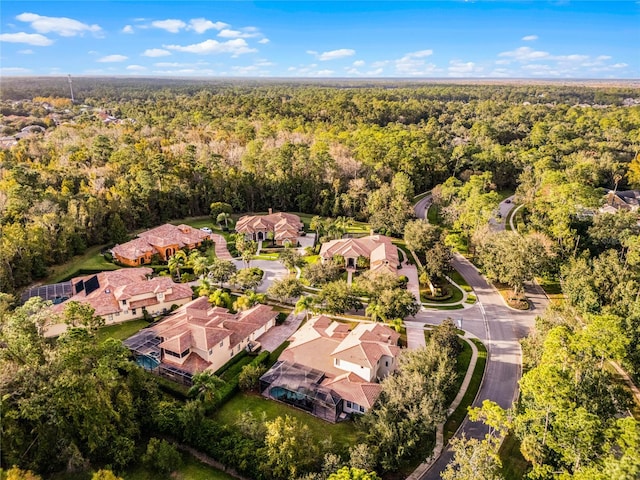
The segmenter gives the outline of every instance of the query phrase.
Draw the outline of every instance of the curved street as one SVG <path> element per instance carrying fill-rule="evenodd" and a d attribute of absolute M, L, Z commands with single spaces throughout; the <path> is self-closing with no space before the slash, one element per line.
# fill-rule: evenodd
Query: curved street
<path fill-rule="evenodd" d="M 504 408 L 509 408 L 517 397 L 519 380 L 521 376 L 521 352 L 519 340 L 527 335 L 534 322 L 535 317 L 543 312 L 548 304 L 548 300 L 539 287 L 532 285 L 526 286 L 526 293 L 532 304 L 533 308 L 527 311 L 519 311 L 506 306 L 500 294 L 493 288 L 470 262 L 460 255 L 456 254 L 453 262 L 454 266 L 473 288 L 479 302 L 471 308 L 449 311 L 420 311 L 414 320 L 426 323 L 437 324 L 448 318 L 453 318 L 456 322 L 462 319 L 462 329 L 469 331 L 482 340 L 489 352 L 483 381 L 473 405 L 480 406 L 485 399 L 491 400 Z M 441 473 L 452 458 L 452 451 L 446 447 L 442 454 L 428 470 L 415 478 L 430 480 L 437 480 L 441 478 Z M 460 436 L 464 433 L 467 438 L 482 438 L 489 431 L 482 423 L 470 422 L 467 416 L 456 435 Z M 427 196 L 418 202 L 415 207 L 416 216 L 424 218 L 431 199 Z M 501 212 L 508 211 L 514 204 L 504 201 L 499 208 Z M 503 212 L 503 220 L 507 216 Z"/>

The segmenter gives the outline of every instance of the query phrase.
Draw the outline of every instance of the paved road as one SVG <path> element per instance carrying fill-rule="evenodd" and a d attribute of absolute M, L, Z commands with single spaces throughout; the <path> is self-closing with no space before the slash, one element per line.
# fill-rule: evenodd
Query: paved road
<path fill-rule="evenodd" d="M 505 305 L 500 294 L 482 277 L 474 266 L 460 255 L 456 255 L 453 262 L 454 266 L 474 289 L 479 302 L 472 308 L 462 310 L 434 312 L 419 312 L 415 319 L 427 323 L 439 323 L 449 316 L 455 320 L 462 319 L 462 328 L 472 333 L 482 340 L 487 347 L 489 353 L 484 379 L 474 405 L 479 407 L 486 398 L 492 400 L 504 408 L 510 407 L 517 396 L 519 380 L 521 376 L 521 353 L 519 340 L 525 336 L 533 325 L 534 317 L 543 312 L 549 302 L 537 286 L 527 286 L 527 296 L 531 299 L 534 309 L 525 312 L 513 310 Z M 446 449 L 435 463 L 421 478 L 425 480 L 437 480 L 441 478 L 440 474 L 452 458 L 451 449 Z M 457 434 L 463 433 L 469 438 L 483 438 L 487 431 L 482 423 L 469 422 L 467 417 Z M 422 206 L 422 216 L 424 216 L 424 206 Z"/>

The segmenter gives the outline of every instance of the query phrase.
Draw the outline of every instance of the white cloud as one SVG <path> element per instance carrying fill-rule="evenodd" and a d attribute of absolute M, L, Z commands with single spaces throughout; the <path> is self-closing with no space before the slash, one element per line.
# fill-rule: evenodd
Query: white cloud
<path fill-rule="evenodd" d="M 99 62 L 104 63 L 108 63 L 121 62 L 127 60 L 128 58 L 127 56 L 116 54 L 111 54 L 113 55 L 108 55 L 101 58 L 96 61 Z"/>
<path fill-rule="evenodd" d="M 143 71 L 147 70 L 147 68 L 143 66 L 133 64 L 135 65 L 130 65 L 126 67 L 126 70 L 135 72 L 139 71 Z"/>
<path fill-rule="evenodd" d="M 403 75 L 417 76 L 426 75 L 431 75 L 443 71 L 434 64 L 425 62 L 425 58 L 433 55 L 433 50 L 429 49 L 407 53 L 401 58 L 394 61 L 396 73 Z M 373 67 L 384 66 L 383 64 L 377 65 L 381 62 L 374 62 Z"/>
<path fill-rule="evenodd" d="M 451 60 L 449 63 L 448 72 L 449 76 L 456 77 L 461 77 L 474 76 L 482 72 L 483 68 L 478 66 L 473 62 L 464 62 L 457 60 Z"/>
<path fill-rule="evenodd" d="M 352 65 L 355 67 L 361 67 L 365 65 L 365 62 L 362 60 L 356 60 L 358 61 L 354 61 Z"/>
<path fill-rule="evenodd" d="M 31 13 L 22 13 L 16 17 L 18 20 L 29 23 L 33 29 L 39 33 L 48 33 L 53 32 L 65 37 L 70 37 L 78 35 L 83 35 L 85 31 L 97 34 L 101 32 L 101 28 L 98 24 L 89 25 L 73 19 L 65 17 L 51 17 L 43 16 Z"/>
<path fill-rule="evenodd" d="M 171 33 L 177 33 L 188 25 L 184 21 L 176 19 L 165 19 L 167 20 L 154 21 L 150 24 L 157 28 L 163 29 Z"/>
<path fill-rule="evenodd" d="M 17 33 L 4 33 L 0 34 L 0 41 L 12 43 L 23 43 L 36 46 L 46 46 L 51 45 L 54 41 L 41 34 L 31 34 L 23 32 Z"/>
<path fill-rule="evenodd" d="M 148 49 L 144 51 L 141 55 L 143 56 L 150 57 L 157 57 L 168 56 L 172 53 L 167 50 L 156 48 L 152 48 L 154 49 Z"/>
<path fill-rule="evenodd" d="M 536 35 L 529 35 L 522 37 L 522 39 L 520 40 L 527 41 L 534 41 L 538 39 L 538 36 Z"/>
<path fill-rule="evenodd" d="M 132 26 L 130 25 L 125 25 L 121 31 L 123 33 L 129 34 L 133 34 L 134 32 L 134 30 Z"/>
<path fill-rule="evenodd" d="M 16 53 L 23 54 L 34 54 L 34 51 L 30 49 L 23 49 L 25 50 L 20 50 Z"/>
<path fill-rule="evenodd" d="M 200 62 L 191 63 L 169 62 L 160 62 L 154 63 L 154 66 L 161 68 L 193 68 L 205 66 L 209 65 L 209 62 L 204 62 L 198 61 Z"/>
<path fill-rule="evenodd" d="M 254 38 L 260 36 L 260 34 L 255 27 L 246 27 L 241 30 L 237 30 L 225 29 L 221 30 L 218 34 L 219 37 L 224 38 Z"/>
<path fill-rule="evenodd" d="M 224 42 L 220 42 L 210 39 L 200 43 L 183 46 L 179 45 L 163 45 L 164 48 L 171 50 L 190 53 L 201 54 L 216 54 L 229 53 L 235 56 L 243 54 L 256 52 L 257 50 L 249 47 L 244 39 L 235 39 Z"/>
<path fill-rule="evenodd" d="M 229 26 L 228 24 L 219 21 L 215 23 L 211 21 L 203 18 L 190 19 L 188 30 L 193 30 L 197 33 L 201 34 L 211 29 L 221 30 Z"/>
<path fill-rule="evenodd" d="M 626 63 L 617 63 L 612 65 L 611 64 L 611 68 L 624 68 L 628 66 L 628 64 Z"/>
<path fill-rule="evenodd" d="M 319 70 L 317 73 L 318 76 L 330 76 L 334 74 L 335 72 L 331 70 L 327 69 L 322 69 L 324 70 Z"/>
<path fill-rule="evenodd" d="M 0 67 L 0 74 L 4 75 L 27 74 L 31 72 L 31 70 L 26 68 L 18 67 Z"/>
<path fill-rule="evenodd" d="M 347 57 L 355 55 L 355 50 L 351 49 L 346 49 L 342 48 L 344 49 L 340 49 L 319 53 L 313 50 L 308 50 L 307 53 L 315 56 L 321 61 L 326 61 L 338 59 Z"/>
<path fill-rule="evenodd" d="M 519 62 L 526 62 L 534 60 L 537 60 L 549 57 L 550 54 L 547 52 L 534 50 L 529 47 L 520 47 L 515 50 L 502 52 L 497 55 L 500 57 L 507 57 Z"/>
<path fill-rule="evenodd" d="M 270 42 L 271 41 L 267 38 L 263 38 L 257 42 L 260 44 L 266 44 Z"/>

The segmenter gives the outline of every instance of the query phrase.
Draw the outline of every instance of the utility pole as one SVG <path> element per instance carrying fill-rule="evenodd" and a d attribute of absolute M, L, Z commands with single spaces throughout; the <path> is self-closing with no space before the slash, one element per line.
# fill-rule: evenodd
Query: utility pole
<path fill-rule="evenodd" d="M 75 103 L 74 96 L 73 92 L 71 75 L 69 73 L 68 77 L 68 81 L 70 89 L 71 99 L 72 103 Z"/>

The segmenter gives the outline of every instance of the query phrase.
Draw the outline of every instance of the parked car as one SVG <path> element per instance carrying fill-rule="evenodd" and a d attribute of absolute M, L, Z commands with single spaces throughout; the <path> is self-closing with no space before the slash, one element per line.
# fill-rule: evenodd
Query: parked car
<path fill-rule="evenodd" d="M 509 204 L 507 203 L 511 203 L 511 199 L 507 199 L 506 198 L 505 203 Z"/>
<path fill-rule="evenodd" d="M 208 234 L 211 234 L 213 230 L 208 227 L 202 227 L 200 230 Z"/>

